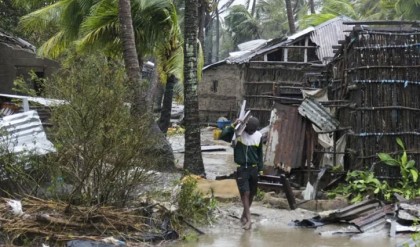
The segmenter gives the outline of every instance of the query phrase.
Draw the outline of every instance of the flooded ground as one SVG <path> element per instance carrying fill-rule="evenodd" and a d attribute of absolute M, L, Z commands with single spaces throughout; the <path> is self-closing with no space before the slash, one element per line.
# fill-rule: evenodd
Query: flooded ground
<path fill-rule="evenodd" d="M 396 238 L 392 238 L 388 237 L 389 229 L 388 225 L 384 228 L 367 233 L 353 235 L 337 234 L 331 234 L 339 229 L 346 230 L 352 227 L 347 225 L 329 225 L 314 229 L 297 227 L 293 226 L 292 221 L 312 217 L 314 212 L 301 209 L 297 209 L 292 211 L 288 210 L 268 208 L 264 205 L 257 202 L 252 208 L 253 218 L 253 226 L 251 230 L 247 231 L 240 228 L 239 220 L 235 218 L 240 215 L 241 209 L 239 202 L 231 204 L 223 204 L 219 213 L 217 222 L 213 226 L 205 227 L 203 230 L 205 234 L 192 241 L 177 241 L 167 246 L 176 247 L 204 247 L 211 246 L 246 247 L 269 246 L 294 247 L 395 247 L 407 240 L 409 235 L 401 235 Z"/>
<path fill-rule="evenodd" d="M 272 246 L 297 247 L 381 247 L 396 246 L 398 239 L 391 240 L 384 236 L 373 236 L 361 239 L 353 239 L 343 236 L 323 237 L 316 233 L 311 229 L 273 228 L 272 226 L 262 225 L 251 231 L 221 231 L 217 233 L 213 233 L 202 236 L 196 242 L 177 242 L 172 246 L 183 247 L 197 247 L 218 246 L 241 247 Z"/>
<path fill-rule="evenodd" d="M 347 225 L 329 225 L 315 229 L 296 227 L 290 223 L 294 220 L 299 220 L 313 216 L 314 212 L 301 209 L 297 209 L 292 211 L 288 210 L 268 208 L 264 205 L 257 202 L 252 208 L 253 218 L 253 228 L 248 231 L 241 229 L 239 221 L 236 217 L 241 213 L 241 208 L 239 203 L 224 204 L 220 205 L 221 208 L 218 214 L 218 221 L 212 226 L 203 228 L 205 235 L 199 236 L 197 240 L 189 241 L 178 241 L 167 245 L 173 247 L 202 247 L 213 246 L 246 247 L 269 246 L 294 247 L 389 247 L 397 246 L 405 241 L 409 236 L 407 235 L 401 235 L 396 238 L 392 238 L 388 237 L 389 230 L 388 226 L 379 230 L 375 230 L 369 233 L 357 234 L 352 236 L 343 234 L 333 235 L 332 232 L 341 229 L 345 230 L 351 228 Z"/>
<path fill-rule="evenodd" d="M 272 208 L 259 202 L 254 203 L 251 207 L 253 227 L 249 232 L 242 229 L 238 220 L 242 210 L 239 198 L 229 203 L 220 202 L 218 208 L 216 215 L 217 221 L 211 226 L 201 228 L 206 233 L 198 237 L 198 239 L 190 241 L 180 241 L 164 244 L 165 246 L 178 247 L 205 247 L 210 246 L 245 247 L 270 246 L 293 247 L 337 247 L 341 246 L 346 247 L 379 247 L 398 246 L 410 237 L 407 235 L 400 235 L 396 238 L 388 238 L 389 226 L 379 230 L 374 231 L 370 233 L 358 234 L 351 236 L 343 234 L 332 234 L 341 227 L 346 228 L 349 226 L 330 225 L 314 229 L 302 228 L 292 226 L 292 221 L 306 219 L 313 217 L 317 213 L 302 209 L 291 210 Z M 214 141 L 212 137 L 212 129 L 208 128 L 202 130 L 202 145 L 213 145 L 225 147 L 225 151 L 207 152 L 203 152 L 203 157 L 207 178 L 211 180 L 218 176 L 231 174 L 236 168 L 233 159 L 233 153 L 232 149 L 228 143 L 221 141 Z M 177 161 L 177 166 L 182 169 L 183 159 L 183 154 L 184 136 L 174 136 L 169 138 L 174 150 Z"/>

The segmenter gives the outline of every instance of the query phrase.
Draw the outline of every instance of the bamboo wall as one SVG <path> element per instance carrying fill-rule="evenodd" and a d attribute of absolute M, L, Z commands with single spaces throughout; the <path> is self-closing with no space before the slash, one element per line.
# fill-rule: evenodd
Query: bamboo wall
<path fill-rule="evenodd" d="M 404 142 L 410 158 L 415 160 L 418 168 L 420 168 L 420 76 L 420 32 L 412 28 L 388 28 L 383 28 L 361 29 L 356 28 L 347 39 L 337 59 L 329 65 L 328 74 L 331 85 L 330 98 L 335 99 L 347 99 L 350 103 L 339 108 L 337 117 L 342 126 L 348 126 L 352 128 L 349 134 L 347 149 L 349 151 L 346 168 L 351 170 L 358 169 L 370 169 L 372 165 L 377 176 L 391 180 L 399 175 L 399 171 L 378 163 L 377 153 L 384 152 L 396 154 L 400 152 L 395 138 L 400 137 Z"/>
<path fill-rule="evenodd" d="M 247 108 L 251 111 L 253 115 L 260 119 L 261 125 L 265 126 L 269 124 L 270 115 L 274 102 L 285 104 L 300 104 L 302 100 L 302 96 L 301 89 L 310 88 L 317 88 L 320 84 L 311 76 L 307 74 L 320 73 L 323 67 L 313 67 L 309 64 L 305 63 L 292 63 L 272 62 L 269 64 L 261 64 L 257 62 L 251 62 L 249 66 L 246 69 L 244 76 L 244 97 L 247 101 Z"/>

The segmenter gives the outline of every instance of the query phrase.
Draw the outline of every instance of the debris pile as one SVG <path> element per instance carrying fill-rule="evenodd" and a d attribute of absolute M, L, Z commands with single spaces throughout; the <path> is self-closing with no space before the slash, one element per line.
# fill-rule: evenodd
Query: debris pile
<path fill-rule="evenodd" d="M 305 219 L 301 221 L 294 221 L 294 225 L 297 226 L 315 228 L 321 227 L 328 224 L 346 224 L 349 226 L 345 228 L 338 227 L 334 231 L 329 230 L 328 234 L 332 235 L 341 234 L 351 235 L 369 232 L 375 232 L 384 229 L 389 232 L 389 237 L 394 237 L 399 233 L 420 233 L 420 228 L 418 225 L 420 218 L 420 205 L 416 200 L 410 201 L 398 202 L 394 204 L 385 204 L 378 200 L 374 199 L 370 199 L 336 210 L 320 212 L 317 216 L 309 219 Z M 420 244 L 420 241 L 418 242 L 410 240 L 411 241 L 407 246 L 411 246 L 411 242 L 415 244 Z M 327 234 L 321 230 L 320 234 L 322 235 Z"/>
<path fill-rule="evenodd" d="M 54 242 L 65 242 L 75 240 L 83 240 L 103 242 L 107 241 L 111 238 L 120 245 L 124 245 L 128 242 L 133 242 L 158 241 L 178 238 L 178 233 L 171 228 L 171 223 L 169 211 L 159 204 L 147 205 L 143 207 L 131 209 L 125 209 L 101 206 L 84 207 L 71 205 L 61 202 L 40 199 L 35 197 L 28 196 L 19 201 L 4 198 L 0 198 L 0 231 L 7 235 L 10 240 L 14 240 L 24 236 L 28 237 L 32 237 L 36 236 L 40 239 L 47 240 Z"/>

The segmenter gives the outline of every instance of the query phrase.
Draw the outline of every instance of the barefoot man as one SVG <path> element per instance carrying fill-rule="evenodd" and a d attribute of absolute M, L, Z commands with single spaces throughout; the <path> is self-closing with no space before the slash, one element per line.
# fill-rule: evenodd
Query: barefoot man
<path fill-rule="evenodd" d="M 237 165 L 236 179 L 243 206 L 243 212 L 241 217 L 241 221 L 243 229 L 248 230 L 252 227 L 250 208 L 257 190 L 258 180 L 258 175 L 263 173 L 263 167 L 262 134 L 257 130 L 259 126 L 259 121 L 256 117 L 251 117 L 246 124 L 244 132 L 236 138 L 234 146 L 234 160 Z M 231 141 L 233 136 L 235 125 L 238 124 L 238 119 L 233 125 L 225 128 L 222 133 L 221 139 L 227 141 Z"/>

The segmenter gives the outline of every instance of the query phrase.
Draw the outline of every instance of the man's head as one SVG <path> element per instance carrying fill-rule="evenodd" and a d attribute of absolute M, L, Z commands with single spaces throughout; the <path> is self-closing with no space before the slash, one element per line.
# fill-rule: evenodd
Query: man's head
<path fill-rule="evenodd" d="M 259 120 L 257 118 L 253 117 L 251 117 L 248 121 L 245 128 L 245 132 L 249 134 L 252 134 L 258 129 L 259 125 Z"/>

